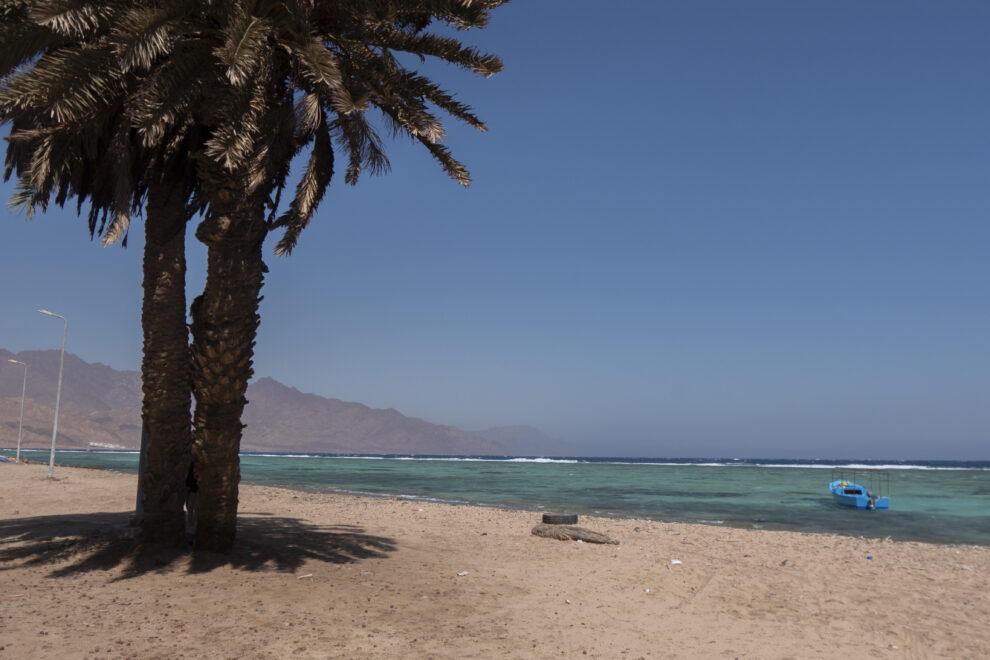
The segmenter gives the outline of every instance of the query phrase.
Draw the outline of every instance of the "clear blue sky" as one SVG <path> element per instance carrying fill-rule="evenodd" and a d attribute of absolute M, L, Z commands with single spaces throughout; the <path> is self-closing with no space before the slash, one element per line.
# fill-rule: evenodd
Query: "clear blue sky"
<path fill-rule="evenodd" d="M 483 80 L 450 68 L 425 67 L 490 123 L 488 135 L 452 124 L 447 144 L 470 167 L 475 183 L 466 191 L 445 177 L 422 149 L 404 140 L 390 144 L 393 173 L 346 187 L 339 176 L 291 258 L 270 257 L 255 372 L 303 390 L 471 429 L 527 423 L 597 454 L 990 459 L 990 2 L 615 2 L 519 0 L 496 11 L 491 27 L 463 38 L 505 58 L 505 72 Z M 42 306 L 69 317 L 69 351 L 123 370 L 140 367 L 141 229 L 137 222 L 126 250 L 90 243 L 84 220 L 57 210 L 30 222 L 8 213 L 4 220 L 1 347 L 17 350 L 59 347 L 61 323 L 33 311 Z M 190 300 L 202 287 L 205 252 L 190 241 Z"/>

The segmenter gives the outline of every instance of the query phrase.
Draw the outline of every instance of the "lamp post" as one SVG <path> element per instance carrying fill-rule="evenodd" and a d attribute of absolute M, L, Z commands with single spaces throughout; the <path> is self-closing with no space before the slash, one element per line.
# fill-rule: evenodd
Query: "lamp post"
<path fill-rule="evenodd" d="M 62 381 L 62 375 L 64 360 L 65 345 L 67 330 L 67 321 L 65 317 L 46 310 L 36 310 L 42 314 L 62 319 L 64 323 L 58 380 L 56 398 L 55 412 L 50 456 L 49 471 L 48 478 L 53 479 L 55 451 L 57 433 L 60 399 L 60 392 Z"/>
<path fill-rule="evenodd" d="M 12 359 L 8 359 L 8 362 L 20 365 L 23 367 L 23 372 L 22 394 L 20 408 L 20 416 L 18 430 L 17 450 L 15 462 L 20 463 L 20 455 L 22 436 L 23 417 L 26 386 L 27 365 L 25 363 Z"/>

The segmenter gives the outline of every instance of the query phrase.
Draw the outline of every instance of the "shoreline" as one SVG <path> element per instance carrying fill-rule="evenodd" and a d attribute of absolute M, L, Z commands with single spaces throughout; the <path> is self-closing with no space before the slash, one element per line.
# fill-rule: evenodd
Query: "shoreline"
<path fill-rule="evenodd" d="M 614 546 L 539 538 L 530 533 L 541 517 L 534 512 L 289 490 L 266 486 L 242 485 L 237 549 L 230 557 L 177 552 L 136 556 L 122 530 L 133 509 L 134 474 L 61 466 L 54 481 L 47 479 L 47 465 L 0 463 L 0 614 L 4 621 L 0 657 L 194 657 L 517 658 L 567 656 L 651 658 L 904 657 L 976 658 L 990 656 L 990 548 L 585 516 L 577 524 L 620 541 Z"/>
<path fill-rule="evenodd" d="M 941 520 L 942 516 L 928 518 L 933 512 L 922 509 L 912 513 L 898 510 L 892 514 L 884 512 L 878 515 L 893 518 L 868 522 L 865 517 L 874 513 L 838 518 L 835 514 L 813 515 L 800 511 L 783 514 L 776 511 L 766 512 L 755 509 L 750 512 L 709 511 L 702 515 L 683 515 L 665 506 L 662 513 L 651 514 L 643 511 L 612 509 L 578 503 L 560 508 L 560 512 L 617 520 L 648 520 L 653 522 L 711 526 L 721 528 L 794 532 L 831 536 L 906 541 L 952 546 L 972 545 L 990 547 L 990 534 L 978 532 L 988 519 L 984 516 L 968 525 L 962 519 L 945 528 L 933 523 L 901 523 L 897 521 L 910 521 Z M 496 494 L 493 499 L 470 500 L 452 493 L 447 496 L 418 493 L 409 494 L 392 490 L 362 490 L 350 484 L 333 488 L 305 483 L 278 484 L 267 480 L 245 480 L 242 466 L 242 485 L 271 485 L 299 492 L 389 499 L 394 498 L 410 501 L 539 513 L 558 509 L 540 506 L 540 494 L 532 498 L 517 498 L 513 501 L 498 501 Z M 100 465 L 78 466 L 95 469 L 104 469 L 132 476 L 136 475 L 136 465 L 106 465 L 109 460 Z M 138 452 L 63 450 L 71 454 L 129 454 L 135 457 Z M 339 455 L 320 455 L 313 458 L 337 459 Z M 56 467 L 76 467 L 71 463 L 63 463 L 56 461 Z M 254 457 L 254 452 L 241 453 L 242 459 Z M 932 470 L 947 469 L 955 472 L 963 468 L 924 468 Z M 968 471 L 983 472 L 983 467 L 969 467 Z M 370 455 L 350 458 L 389 458 Z M 447 458 L 459 462 L 468 460 L 462 457 Z M 424 461 L 445 460 L 420 456 Z M 47 465 L 47 451 L 34 448 L 30 451 L 44 451 Z M 295 452 L 285 458 L 298 458 Z M 766 467 L 761 464 L 741 467 Z M 831 495 L 821 497 L 831 502 Z M 805 468 L 801 465 L 789 467 Z M 519 462 L 514 459 L 505 462 Z M 712 467 L 706 464 L 698 467 Z"/>

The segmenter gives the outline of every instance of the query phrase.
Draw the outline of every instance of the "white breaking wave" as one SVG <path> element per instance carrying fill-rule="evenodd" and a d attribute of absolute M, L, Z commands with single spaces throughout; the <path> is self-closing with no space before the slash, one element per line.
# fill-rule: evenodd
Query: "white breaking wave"
<path fill-rule="evenodd" d="M 577 459 L 551 458 L 538 457 L 528 458 L 518 457 L 520 458 L 496 459 L 499 462 L 524 463 L 550 463 L 573 464 L 579 463 L 583 462 Z"/>
<path fill-rule="evenodd" d="M 618 458 L 610 459 L 579 457 L 459 456 L 377 455 L 350 455 L 294 453 L 252 453 L 241 454 L 247 456 L 273 458 L 298 458 L 364 460 L 378 460 L 471 463 L 572 464 L 686 467 L 718 467 L 796 469 L 832 469 L 836 468 L 870 470 L 981 471 L 990 471 L 989 467 L 958 465 L 926 465 L 918 463 L 894 463 L 872 464 L 856 462 L 781 463 L 771 459 L 763 463 L 756 459 L 701 459 L 696 461 L 669 459 L 628 459 Z M 88 450 L 57 450 L 84 452 Z M 112 450 L 99 450 L 112 454 Z M 119 453 L 133 453 L 125 450 Z"/>

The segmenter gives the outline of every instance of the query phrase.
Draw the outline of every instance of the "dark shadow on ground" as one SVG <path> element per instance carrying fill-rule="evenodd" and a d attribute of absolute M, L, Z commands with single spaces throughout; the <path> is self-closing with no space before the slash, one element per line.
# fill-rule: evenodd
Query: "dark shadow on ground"
<path fill-rule="evenodd" d="M 148 572 L 182 570 L 192 573 L 206 572 L 226 565 L 238 570 L 293 572 L 309 560 L 343 564 L 370 558 L 383 558 L 396 549 L 395 540 L 366 534 L 361 528 L 349 525 L 319 526 L 305 520 L 257 513 L 241 513 L 238 518 L 238 535 L 234 551 L 230 556 L 201 552 L 190 555 L 187 549 L 138 548 L 130 534 L 129 523 L 133 512 L 72 514 L 0 520 L 0 572 L 16 567 L 52 565 L 51 578 L 124 567 L 118 579 L 130 579 Z"/>
<path fill-rule="evenodd" d="M 283 572 L 294 572 L 308 559 L 340 564 L 371 558 L 383 558 L 396 549 L 395 540 L 366 534 L 362 528 L 351 525 L 319 526 L 304 520 L 261 513 L 241 513 L 238 517 L 237 539 L 233 553 L 229 556 L 195 552 L 189 571 L 198 572 L 224 565 L 247 571 L 272 570 Z"/>

